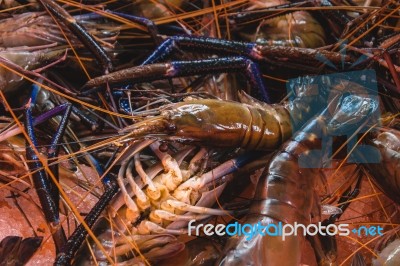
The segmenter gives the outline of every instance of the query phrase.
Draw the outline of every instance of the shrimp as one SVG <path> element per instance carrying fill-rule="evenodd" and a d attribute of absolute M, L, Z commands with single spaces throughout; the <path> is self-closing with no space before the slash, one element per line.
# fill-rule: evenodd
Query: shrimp
<path fill-rule="evenodd" d="M 245 31 L 240 31 L 239 35 L 245 40 L 257 43 L 263 45 L 286 46 L 290 46 L 308 48 L 312 48 L 321 47 L 326 45 L 326 38 L 324 30 L 320 23 L 313 18 L 309 12 L 303 11 L 297 11 L 290 14 L 280 16 L 275 18 L 263 20 L 258 26 L 255 33 L 249 34 Z M 266 8 L 289 3 L 288 1 L 275 0 L 273 1 L 253 1 L 253 4 L 245 11 L 253 11 L 259 9 Z"/>
<path fill-rule="evenodd" d="M 8 50 L 0 50 L 0 56 L 2 60 L 10 61 L 18 65 L 30 70 L 36 69 L 44 65 L 46 62 L 53 61 L 58 58 L 61 58 L 66 51 L 62 49 L 44 49 L 36 51 L 20 51 L 12 50 L 6 49 Z M 24 78 L 10 71 L 5 68 L 1 67 L 0 70 L 0 91 L 6 92 L 15 91 L 21 84 Z"/>
<path fill-rule="evenodd" d="M 210 99 L 187 99 L 186 101 L 165 106 L 158 116 L 147 119 L 122 129 L 119 133 L 126 133 L 126 137 L 156 136 L 163 139 L 189 143 L 197 143 L 209 146 L 224 147 L 240 147 L 250 150 L 273 150 L 277 148 L 292 135 L 292 132 L 296 130 L 306 121 L 322 109 L 328 97 L 324 85 L 317 93 L 312 85 L 315 80 L 312 76 L 297 79 L 293 87 L 295 96 L 292 101 L 281 104 L 267 104 L 260 102 L 244 93 L 240 95 L 243 103 Z"/>
<path fill-rule="evenodd" d="M 308 77 L 299 79 L 295 89 L 297 97 L 290 103 L 279 105 L 251 106 L 256 104 L 250 98 L 246 99 L 249 104 L 215 100 L 190 100 L 180 103 L 172 104 L 164 108 L 158 116 L 141 121 L 120 131 L 124 139 L 156 136 L 160 139 L 191 143 L 198 142 L 204 145 L 210 145 L 222 147 L 243 147 L 248 149 L 269 150 L 277 148 L 285 139 L 289 138 L 292 133 L 293 128 L 300 125 L 320 107 L 319 103 L 324 101 L 317 97 L 308 97 L 310 93 L 315 96 L 315 91 L 309 88 L 314 78 Z M 199 219 L 205 215 L 222 215 L 222 211 L 216 212 L 203 208 L 198 209 L 199 196 L 198 191 L 207 184 L 210 177 L 214 178 L 219 172 L 215 169 L 199 177 L 192 177 L 194 171 L 181 170 L 179 164 L 179 156 L 188 156 L 176 154 L 177 158 L 172 158 L 167 154 L 161 154 L 160 158 L 167 174 L 154 177 L 157 173 L 154 169 L 143 172 L 138 162 L 139 158 L 135 158 L 135 167 L 140 176 L 134 179 L 132 175 L 133 162 L 130 157 L 123 161 L 118 175 L 118 182 L 121 189 L 121 195 L 117 196 L 111 205 L 112 212 L 110 216 L 115 217 L 118 230 L 122 235 L 116 248 L 117 256 L 121 256 L 133 248 L 128 237 L 124 236 L 126 231 L 132 231 L 137 235 L 153 233 L 170 234 L 181 234 L 185 232 L 182 228 L 189 222 L 180 215 L 182 211 L 187 212 L 207 211 L 198 215 L 188 216 Z M 111 234 L 107 233 L 99 237 L 107 243 Z M 151 210 L 145 212 L 148 219 L 141 221 L 143 210 Z M 208 193 L 209 197 L 215 198 L 215 193 Z M 125 184 L 126 175 L 129 181 L 129 185 Z M 104 255 L 97 258 L 104 261 Z M 141 191 L 144 185 L 148 186 L 145 190 Z M 206 207 L 213 202 L 208 201 L 207 205 L 201 207 Z M 126 229 L 126 224 L 134 226 Z M 139 183 L 131 180 L 143 180 Z M 322 91 L 318 96 L 325 95 Z M 110 250 L 110 255 L 116 253 Z M 183 150 L 183 154 L 190 152 Z M 243 93 L 242 98 L 247 98 Z M 178 245 L 172 250 L 178 249 Z"/>
<path fill-rule="evenodd" d="M 161 136 L 166 139 L 190 142 L 199 142 L 209 145 L 217 145 L 220 147 L 245 147 L 249 149 L 274 149 L 278 147 L 284 139 L 291 135 L 292 128 L 291 128 L 289 112 L 283 107 L 279 105 L 274 106 L 264 110 L 259 108 L 254 108 L 249 105 L 233 102 L 203 99 L 205 100 L 194 100 L 186 102 L 174 104 L 167 109 L 161 112 L 160 116 L 156 118 L 143 121 L 123 129 L 121 132 L 131 132 L 127 135 L 138 136 L 148 134 L 158 134 L 164 132 L 165 136 Z"/>
<path fill-rule="evenodd" d="M 398 225 L 397 227 L 388 232 L 386 235 L 382 236 L 380 240 L 375 247 L 375 251 L 378 253 L 378 257 L 371 262 L 373 266 L 383 265 L 387 266 L 396 265 L 400 263 L 400 240 L 398 237 L 398 235 L 400 228 Z"/>
<path fill-rule="evenodd" d="M 47 63 L 61 58 L 67 49 L 67 42 L 61 32 L 60 28 L 53 21 L 51 17 L 42 12 L 26 12 L 26 13 L 14 15 L 11 17 L 0 21 L 0 55 L 1 59 L 10 61 L 27 70 L 33 70 L 39 68 Z M 119 29 L 108 30 L 106 27 L 103 31 L 95 28 L 101 28 L 100 24 L 96 24 L 84 19 L 83 24 L 87 27 L 89 32 L 93 33 L 97 37 L 104 40 L 103 43 L 110 47 L 114 47 L 112 46 Z M 0 69 L 0 90 L 7 92 L 14 90 L 21 84 L 22 77 L 2 67 Z M 78 38 L 68 30 L 64 28 L 63 31 L 66 32 L 66 36 L 74 47 L 80 47 L 81 44 Z"/>
<path fill-rule="evenodd" d="M 309 122 L 287 142 L 283 146 L 270 162 L 264 177 L 262 176 L 257 187 L 255 199 L 244 222 L 253 225 L 259 224 L 266 227 L 270 225 L 276 225 L 280 222 L 286 224 L 300 223 L 308 226 L 313 218 L 320 218 L 320 204 L 316 190 L 319 179 L 323 178 L 321 168 L 325 159 L 328 155 L 324 142 L 329 136 L 334 135 L 333 129 L 330 125 L 335 121 L 340 121 L 344 124 L 351 119 L 352 114 L 340 111 L 352 109 L 359 103 L 360 111 L 367 115 L 378 107 L 371 99 L 352 95 L 345 98 L 332 117 L 328 114 L 328 108 L 319 116 Z M 299 265 L 301 256 L 301 250 L 304 240 L 303 234 L 291 235 L 282 240 L 282 236 L 273 236 L 266 234 L 264 229 L 264 235 L 258 234 L 249 239 L 245 235 L 230 239 L 224 250 L 224 256 L 221 260 L 220 265 L 243 265 L 250 261 L 255 265 Z M 357 125 L 366 121 L 358 121 Z M 286 258 L 283 262 L 280 258 Z"/>
<path fill-rule="evenodd" d="M 311 81 L 307 78 L 298 83 L 302 84 L 299 95 L 292 103 L 284 105 L 270 105 L 252 102 L 247 98 L 248 104 L 206 99 L 200 100 L 194 100 L 168 105 L 158 116 L 144 120 L 121 130 L 125 139 L 136 139 L 142 137 L 155 137 L 166 140 L 174 140 L 180 142 L 197 143 L 208 146 L 227 147 L 240 147 L 250 150 L 274 150 L 290 137 L 293 131 L 302 125 L 315 112 L 319 112 L 320 107 L 313 110 L 315 102 L 320 102 L 319 97 L 305 97 L 311 90 L 306 84 Z M 175 215 L 185 211 L 198 212 L 197 208 L 191 208 L 186 204 L 194 204 L 198 199 L 192 195 L 192 191 L 198 191 L 206 182 L 204 177 L 193 179 L 187 177 L 187 172 L 179 169 L 179 164 L 165 158 L 161 160 L 169 177 L 154 177 L 154 184 L 144 181 L 149 186 L 144 193 L 139 186 L 130 183 L 131 193 L 125 187 L 123 179 L 125 170 L 129 179 L 128 169 L 133 168 L 133 162 L 128 164 L 129 158 L 122 163 L 119 175 L 119 183 L 122 193 L 112 205 L 115 210 L 111 216 L 116 217 L 117 212 L 126 222 L 118 222 L 120 230 L 124 230 L 123 224 L 134 224 L 140 220 L 141 210 L 147 209 L 151 206 L 157 206 L 157 210 L 149 212 L 149 220 L 142 221 L 131 230 L 137 234 L 161 233 L 166 234 L 183 234 L 182 227 L 188 223 L 180 220 L 184 217 Z M 292 208 L 288 207 L 285 211 L 287 215 L 296 208 L 295 214 L 291 214 L 290 222 L 298 221 L 308 224 L 307 214 L 312 207 L 314 199 L 313 189 L 311 192 L 299 193 L 294 200 L 297 206 Z M 282 155 L 275 161 L 274 172 L 283 171 L 293 164 L 290 154 L 294 153 L 293 143 L 288 143 Z M 304 174 L 310 177 L 301 182 L 302 187 L 309 183 L 314 188 L 314 182 L 312 178 L 319 171 L 307 169 Z M 153 179 L 154 174 L 152 169 L 145 173 L 137 170 L 142 180 Z M 352 109 L 347 106 L 355 102 L 377 106 L 365 100 L 360 100 L 354 95 L 355 101 L 349 103 L 345 101 L 347 110 Z M 277 219 L 288 222 L 289 221 L 276 214 L 280 211 L 271 206 L 271 215 L 277 215 Z M 117 250 L 127 252 L 127 243 Z M 171 227 L 170 219 L 176 220 L 178 225 Z M 305 138 L 300 132 L 293 142 L 300 141 L 296 138 Z M 190 217 L 204 218 L 204 214 Z M 321 131 L 326 124 L 325 118 L 324 124 L 319 126 Z M 207 209 L 206 214 L 217 213 Z M 316 145 L 317 140 L 313 140 L 310 145 Z M 210 171 L 214 177 L 218 171 Z M 359 108 L 364 111 L 371 107 Z M 288 183 L 293 182 L 288 176 Z M 135 201 L 130 197 L 136 196 Z M 168 197 L 164 199 L 165 192 Z M 317 138 L 317 132 L 313 136 Z"/>
<path fill-rule="evenodd" d="M 373 180 L 383 193 L 398 204 L 400 204 L 400 198 L 399 194 L 400 190 L 400 133 L 394 130 L 389 131 L 380 133 L 374 138 L 370 141 L 372 145 L 376 147 L 379 151 L 382 159 L 380 163 L 368 164 L 367 163 L 366 167 L 371 174 Z"/>
<path fill-rule="evenodd" d="M 366 91 L 364 87 L 357 83 L 340 79 L 330 84 L 331 87 L 325 86 L 325 81 L 320 80 L 319 86 L 313 86 L 319 82 L 316 77 L 297 78 L 292 85 L 293 99 L 282 104 L 269 104 L 263 103 L 243 93 L 241 95 L 242 103 L 209 99 L 188 99 L 183 102 L 168 105 L 163 108 L 158 116 L 149 118 L 120 130 L 120 133 L 126 133 L 126 138 L 148 136 L 156 136 L 162 139 L 190 143 L 194 142 L 204 145 L 220 147 L 239 147 L 249 150 L 274 150 L 291 137 L 293 132 L 297 131 L 305 122 L 326 107 L 328 99 L 340 95 L 344 91 L 357 94 Z"/>
<path fill-rule="evenodd" d="M 398 131 L 394 129 L 389 129 L 374 135 L 372 139 L 368 140 L 368 144 L 373 146 L 378 149 L 381 159 L 380 163 L 374 163 L 366 164 L 365 167 L 371 175 L 373 181 L 381 191 L 398 205 L 400 202 L 399 191 L 400 193 L 400 135 Z M 382 237 L 375 247 L 378 257 L 374 259 L 372 265 L 397 265 L 400 260 L 400 243 L 398 237 L 400 227 L 398 226 Z"/>
<path fill-rule="evenodd" d="M 28 70 L 32 70 L 44 65 L 45 63 L 61 57 L 65 50 L 56 47 L 58 41 L 62 40 L 62 37 L 58 36 L 54 32 L 56 26 L 52 23 L 51 18 L 40 13 L 29 12 L 18 15 L 15 15 L 10 18 L 4 19 L 0 21 L 0 55 L 1 59 L 10 61 Z M 15 90 L 23 81 L 22 77 L 4 68 L 0 67 L 0 90 L 7 92 Z"/>
<path fill-rule="evenodd" d="M 31 48 L 54 44 L 55 43 L 65 43 L 65 39 L 61 36 L 60 29 L 54 23 L 51 17 L 41 12 L 25 12 L 27 13 L 17 14 L 9 18 L 4 19 L 0 21 L 0 46 L 6 48 L 27 46 Z M 74 39 L 73 35 L 69 34 L 68 38 Z"/>
<path fill-rule="evenodd" d="M 243 94 L 241 98 L 249 104 L 208 99 L 198 100 L 190 99 L 186 102 L 172 104 L 163 108 L 158 116 L 141 121 L 120 131 L 124 139 L 128 139 L 154 136 L 160 139 L 191 143 L 199 143 L 207 146 L 232 147 L 241 147 L 251 150 L 270 150 L 275 149 L 291 135 L 293 129 L 299 126 L 316 112 L 318 112 L 326 92 L 316 93 L 311 85 L 314 81 L 313 77 L 299 78 L 293 88 L 297 97 L 290 103 L 270 105 L 254 102 L 255 100 Z M 126 224 L 136 225 L 131 229 L 137 235 L 152 233 L 172 234 L 185 232 L 181 229 L 187 224 L 187 220 L 179 221 L 183 217 L 175 215 L 183 211 L 197 212 L 197 208 L 189 208 L 186 204 L 197 204 L 198 196 L 192 195 L 206 184 L 208 174 L 200 178 L 187 178 L 193 175 L 193 169 L 189 172 L 180 170 L 178 163 L 172 163 L 180 158 L 173 159 L 164 154 L 161 158 L 168 177 L 153 177 L 156 173 L 150 170 L 144 174 L 136 164 L 136 171 L 141 172 L 140 179 L 149 187 L 141 193 L 141 187 L 132 183 L 125 189 L 124 175 L 130 180 L 133 164 L 130 158 L 123 161 L 120 169 L 118 182 L 122 193 L 111 203 L 112 217 L 125 217 L 121 220 L 116 220 L 119 232 L 128 231 L 121 225 Z M 120 240 L 118 248 L 118 257 L 132 248 L 128 240 L 124 241 Z M 148 210 L 152 205 L 158 208 L 148 214 L 149 219 L 136 224 L 143 210 Z M 209 175 L 214 177 L 219 172 L 212 170 Z M 100 238 L 107 242 L 109 238 L 103 234 Z M 155 181 L 149 182 L 147 177 L 151 177 Z M 170 223 L 170 219 L 177 219 L 175 223 Z M 192 217 L 205 217 L 199 214 Z"/>

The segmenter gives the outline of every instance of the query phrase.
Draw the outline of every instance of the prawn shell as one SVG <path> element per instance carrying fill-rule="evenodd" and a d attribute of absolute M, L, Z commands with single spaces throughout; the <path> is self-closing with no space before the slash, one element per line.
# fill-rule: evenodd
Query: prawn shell
<path fill-rule="evenodd" d="M 367 164 L 366 166 L 370 173 L 374 182 L 380 189 L 383 193 L 398 204 L 400 204 L 400 193 L 399 195 L 400 187 L 400 137 L 390 132 L 385 132 L 380 134 L 372 141 L 372 145 L 373 145 L 380 151 L 381 157 L 381 163 L 377 164 Z"/>
<path fill-rule="evenodd" d="M 0 51 L 0 57 L 8 60 L 24 68 L 24 69 L 33 70 L 42 66 L 51 60 L 55 60 L 60 57 L 65 53 L 65 49 L 45 49 L 31 52 L 27 51 L 14 51 L 5 49 L 7 50 Z M 20 85 L 24 78 L 0 66 L 0 90 L 4 92 L 8 92 L 13 90 Z M 22 49 L 24 47 L 19 47 Z"/>
<path fill-rule="evenodd" d="M 198 100 L 174 105 L 174 110 L 165 111 L 163 115 L 167 116 L 171 126 L 175 128 L 173 135 L 186 140 L 199 141 L 205 145 L 211 145 L 221 147 L 242 147 L 247 149 L 264 150 L 269 150 L 278 148 L 280 144 L 292 134 L 292 128 L 290 122 L 290 114 L 282 107 L 273 105 L 264 109 L 256 108 L 249 105 L 232 102 L 209 100 Z"/>

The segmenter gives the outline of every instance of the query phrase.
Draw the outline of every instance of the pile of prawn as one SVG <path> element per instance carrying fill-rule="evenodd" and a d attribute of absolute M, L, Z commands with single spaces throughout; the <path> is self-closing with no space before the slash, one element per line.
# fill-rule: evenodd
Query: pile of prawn
<path fill-rule="evenodd" d="M 396 263 L 398 250 L 400 171 L 400 82 L 399 73 L 400 5 L 395 1 L 345 1 L 310 1 L 305 4 L 295 1 L 143 1 L 61 1 L 63 7 L 96 42 L 109 57 L 108 61 L 93 53 L 79 34 L 48 11 L 47 1 L 0 1 L 0 203 L 2 213 L 0 262 L 35 265 L 62 264 L 64 259 L 76 265 L 208 265 L 246 265 L 250 260 L 255 265 L 346 265 L 352 263 L 356 265 Z M 60 194 L 60 226 L 68 238 L 85 221 L 106 190 L 110 179 L 119 190 L 100 214 L 82 245 L 69 250 L 55 250 L 54 225 L 48 222 L 33 184 L 35 173 L 43 169 L 32 169 L 27 147 L 32 146 L 27 125 L 26 109 L 32 110 L 38 160 L 45 170 L 57 168 L 56 186 Z M 194 235 L 187 224 L 228 224 L 237 221 L 243 224 L 260 225 L 301 223 L 307 224 L 329 221 L 336 224 L 350 224 L 350 231 L 363 225 L 383 227 L 384 236 L 348 235 L 329 238 L 290 236 L 283 242 L 280 237 L 258 235 L 249 240 L 244 235 L 235 237 Z M 71 112 L 55 158 L 50 143 L 62 119 L 59 115 L 50 118 L 45 115 L 64 105 L 71 105 Z M 378 95 L 368 94 L 364 82 L 351 80 L 346 72 L 373 70 Z M 356 151 L 361 146 L 373 147 L 379 154 L 379 163 L 351 163 L 351 158 L 368 161 L 367 155 Z M 216 57 L 222 68 L 243 60 L 246 66 L 225 74 L 217 67 L 213 74 L 206 70 Z M 323 148 L 323 140 L 333 137 L 333 153 Z M 150 19 L 155 24 L 125 17 L 122 13 Z M 173 43 L 166 56 L 156 56 L 169 43 Z M 17 258 L 29 244 L 31 248 L 25 258 Z M 259 69 L 260 73 L 250 76 L 248 69 Z M 222 48 L 209 44 L 222 39 Z M 191 47 L 195 41 L 202 43 L 199 49 Z M 194 73 L 185 71 L 197 63 Z M 267 94 L 257 91 L 265 84 Z M 351 136 L 347 143 L 339 136 Z M 352 150 L 345 148 L 356 142 Z"/>

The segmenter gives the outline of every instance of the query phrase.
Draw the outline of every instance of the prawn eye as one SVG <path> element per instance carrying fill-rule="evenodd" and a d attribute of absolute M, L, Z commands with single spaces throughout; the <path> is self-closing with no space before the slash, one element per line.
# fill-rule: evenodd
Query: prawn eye
<path fill-rule="evenodd" d="M 172 133 L 176 131 L 177 130 L 177 126 L 175 124 L 171 123 L 167 124 L 166 128 L 169 133 Z"/>

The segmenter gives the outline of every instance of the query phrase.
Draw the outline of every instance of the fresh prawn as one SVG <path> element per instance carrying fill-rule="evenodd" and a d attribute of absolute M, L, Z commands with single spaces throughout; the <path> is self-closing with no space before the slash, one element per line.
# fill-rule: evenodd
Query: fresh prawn
<path fill-rule="evenodd" d="M 340 112 L 340 109 L 346 110 L 353 109 L 357 102 L 367 117 L 369 112 L 373 112 L 378 106 L 370 99 L 353 95 L 345 98 L 339 108 L 334 113 L 333 117 L 329 117 L 328 109 L 307 124 L 288 141 L 284 144 L 282 148 L 272 159 L 267 168 L 266 175 L 260 179 L 254 201 L 244 222 L 255 226 L 259 221 L 262 226 L 276 225 L 280 222 L 286 224 L 302 223 L 306 226 L 310 224 L 313 218 L 320 218 L 320 203 L 316 191 L 316 186 L 323 177 L 321 169 L 328 154 L 324 142 L 333 134 L 331 124 L 336 120 L 347 124 L 343 116 L 346 112 Z M 301 256 L 301 250 L 304 239 L 301 233 L 289 236 L 283 241 L 281 236 L 272 236 L 264 233 L 264 235 L 255 235 L 250 240 L 245 236 L 231 238 L 226 246 L 220 265 L 243 265 L 251 261 L 251 265 L 299 265 Z M 347 113 L 347 119 L 351 120 L 351 114 Z M 366 122 L 358 120 L 357 125 Z"/>
<path fill-rule="evenodd" d="M 12 17 L 0 20 L 0 55 L 1 59 L 10 61 L 27 70 L 34 70 L 48 63 L 62 58 L 68 47 L 66 46 L 67 42 L 60 29 L 53 21 L 51 17 L 43 12 L 28 12 L 14 15 Z M 100 39 L 104 39 L 103 43 L 109 47 L 113 47 L 113 43 L 118 32 L 118 29 L 110 29 L 98 30 L 102 25 L 97 25 L 86 20 L 81 21 L 87 27 L 89 32 L 93 32 L 95 36 Z M 7 92 L 14 90 L 21 84 L 22 77 L 9 71 L 6 68 L 0 67 L 0 90 Z M 74 47 L 80 47 L 81 43 L 78 38 L 67 29 L 65 27 L 62 31 L 66 32 L 66 36 Z"/>
<path fill-rule="evenodd" d="M 292 13 L 273 18 L 262 20 L 253 34 L 248 34 L 247 31 L 241 31 L 239 34 L 244 40 L 253 42 L 264 45 L 283 46 L 290 46 L 308 48 L 312 48 L 321 47 L 326 45 L 326 38 L 324 30 L 318 21 L 314 19 L 310 13 L 306 11 L 296 11 Z M 278 0 L 268 1 L 262 0 L 264 1 L 252 1 L 252 5 L 242 13 L 256 11 L 257 10 L 290 3 L 289 1 L 284 1 Z"/>
<path fill-rule="evenodd" d="M 374 163 L 366 164 L 365 166 L 371 174 L 373 182 L 379 187 L 382 192 L 398 204 L 400 204 L 400 198 L 399 194 L 400 188 L 400 133 L 393 129 L 377 134 L 373 139 L 369 141 L 369 144 L 372 145 L 379 150 L 381 158 L 381 163 Z"/>
<path fill-rule="evenodd" d="M 241 93 L 242 103 L 209 99 L 187 99 L 187 101 L 168 105 L 161 111 L 159 115 L 142 121 L 122 129 L 120 133 L 126 134 L 126 138 L 154 135 L 162 139 L 174 140 L 179 142 L 198 143 L 204 145 L 210 145 L 218 147 L 239 147 L 256 150 L 273 150 L 277 148 L 291 136 L 294 131 L 323 107 L 327 97 L 324 88 L 318 93 L 313 90 L 311 85 L 314 81 L 313 77 L 305 77 L 297 80 L 294 90 L 296 96 L 292 101 L 281 104 L 265 104 Z"/>

